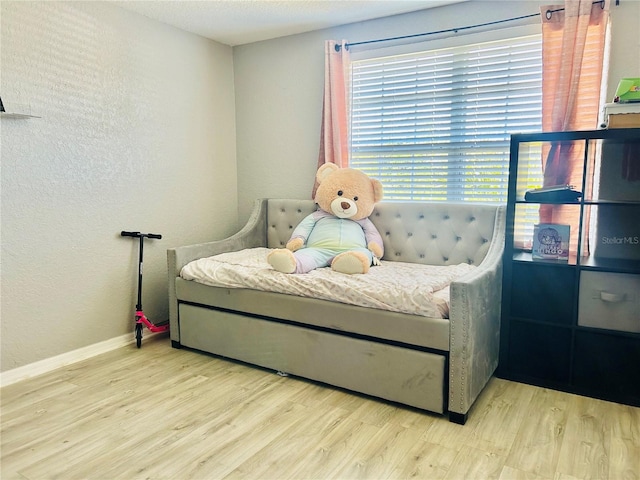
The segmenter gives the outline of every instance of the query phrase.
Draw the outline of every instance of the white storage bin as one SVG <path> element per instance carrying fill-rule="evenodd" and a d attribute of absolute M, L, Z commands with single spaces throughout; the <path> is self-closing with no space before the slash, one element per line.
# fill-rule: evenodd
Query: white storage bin
<path fill-rule="evenodd" d="M 640 275 L 603 272 L 581 271 L 580 282 L 578 324 L 584 326 L 631 332 L 640 332 Z"/>

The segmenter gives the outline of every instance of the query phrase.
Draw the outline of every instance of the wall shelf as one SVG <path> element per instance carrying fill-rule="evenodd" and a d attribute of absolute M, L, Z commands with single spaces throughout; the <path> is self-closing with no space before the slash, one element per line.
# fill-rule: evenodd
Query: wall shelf
<path fill-rule="evenodd" d="M 0 112 L 0 117 L 4 118 L 23 119 L 36 118 L 40 118 L 42 117 L 32 115 L 19 113 L 5 112 Z"/>

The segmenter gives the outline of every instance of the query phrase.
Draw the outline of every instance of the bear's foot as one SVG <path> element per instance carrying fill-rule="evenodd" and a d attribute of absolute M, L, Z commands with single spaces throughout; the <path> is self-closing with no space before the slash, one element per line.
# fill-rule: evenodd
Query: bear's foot
<path fill-rule="evenodd" d="M 360 252 L 345 252 L 336 256 L 332 262 L 331 265 L 332 270 L 342 273 L 349 274 L 363 274 L 368 272 L 370 267 L 370 260 L 367 255 Z"/>
<path fill-rule="evenodd" d="M 267 262 L 277 271 L 284 273 L 290 274 L 295 272 L 297 263 L 294 254 L 290 250 L 286 249 L 277 249 L 270 253 L 267 258 Z"/>

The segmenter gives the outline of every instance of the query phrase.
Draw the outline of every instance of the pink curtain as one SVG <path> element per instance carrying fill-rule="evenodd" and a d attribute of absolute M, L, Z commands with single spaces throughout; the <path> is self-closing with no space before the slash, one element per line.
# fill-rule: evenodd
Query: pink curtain
<path fill-rule="evenodd" d="M 338 42 L 330 40 L 325 42 L 325 72 L 323 106 L 319 153 L 317 168 L 326 163 L 334 163 L 341 167 L 347 167 L 349 163 L 349 147 L 348 138 L 350 75 L 350 57 L 345 40 Z M 314 198 L 318 186 L 316 181 L 313 188 L 312 198 Z"/>
<path fill-rule="evenodd" d="M 588 130 L 597 128 L 600 105 L 606 34 L 608 23 L 609 1 L 594 4 L 592 0 L 565 0 L 565 5 L 546 6 L 541 8 L 543 61 L 542 112 L 543 131 L 555 131 Z M 549 186 L 569 184 L 582 189 L 584 146 L 581 142 L 555 142 L 543 148 L 542 165 L 544 173 L 544 186 Z M 567 224 L 571 225 L 571 251 L 576 252 L 578 229 L 578 208 L 544 204 L 540 209 L 540 222 Z M 588 169 L 592 177 L 586 179 L 586 189 L 591 190 L 593 169 Z"/>

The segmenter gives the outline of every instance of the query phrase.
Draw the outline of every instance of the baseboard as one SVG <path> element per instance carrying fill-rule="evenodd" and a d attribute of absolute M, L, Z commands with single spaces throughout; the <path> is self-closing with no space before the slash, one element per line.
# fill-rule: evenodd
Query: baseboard
<path fill-rule="evenodd" d="M 63 367 L 130 344 L 136 341 L 132 332 L 124 335 L 91 345 L 56 356 L 39 361 L 20 367 L 0 373 L 0 387 L 4 387 L 29 378 L 49 372 L 58 368 Z M 145 336 L 148 338 L 155 334 L 150 334 Z"/>

